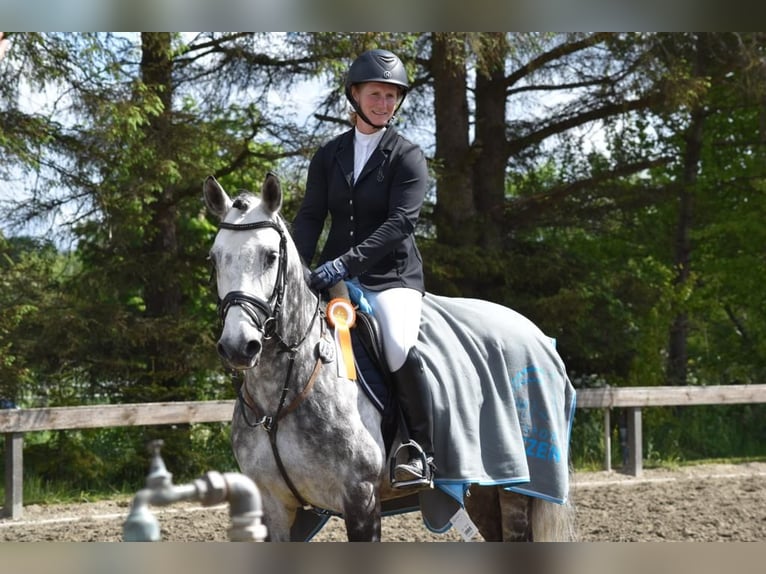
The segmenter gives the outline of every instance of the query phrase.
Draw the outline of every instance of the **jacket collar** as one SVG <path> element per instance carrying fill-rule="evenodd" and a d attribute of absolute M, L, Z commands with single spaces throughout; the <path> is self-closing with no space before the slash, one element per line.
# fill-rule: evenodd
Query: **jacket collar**
<path fill-rule="evenodd" d="M 352 188 L 356 182 L 352 182 L 354 167 L 354 127 L 341 135 L 339 144 L 336 152 L 336 156 L 348 185 Z M 359 176 L 357 182 L 362 180 L 385 160 L 390 156 L 397 133 L 396 129 L 392 126 L 389 126 Z"/>

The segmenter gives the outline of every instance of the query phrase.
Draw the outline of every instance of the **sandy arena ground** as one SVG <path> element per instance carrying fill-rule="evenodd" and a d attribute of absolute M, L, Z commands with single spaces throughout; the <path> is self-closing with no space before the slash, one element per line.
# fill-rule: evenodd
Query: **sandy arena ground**
<path fill-rule="evenodd" d="M 661 469 L 645 469 L 642 477 L 635 478 L 616 472 L 576 473 L 572 485 L 572 498 L 575 503 L 578 541 L 588 542 L 691 541 L 702 542 L 727 541 L 766 541 L 766 463 L 748 463 L 739 465 L 700 465 L 673 470 Z M 122 526 L 129 510 L 130 498 L 92 503 L 53 505 L 29 505 L 24 508 L 24 516 L 19 520 L 0 519 L 0 541 L 114 542 L 122 540 Z M 225 505 L 206 509 L 197 504 L 184 504 L 165 508 L 153 508 L 160 522 L 163 541 L 226 541 L 229 522 L 228 509 Z M 460 541 L 461 537 L 453 529 L 443 534 L 432 533 L 425 528 L 418 512 L 383 518 L 383 540 L 405 542 Z M 346 540 L 342 522 L 334 517 L 313 540 L 321 542 Z"/>

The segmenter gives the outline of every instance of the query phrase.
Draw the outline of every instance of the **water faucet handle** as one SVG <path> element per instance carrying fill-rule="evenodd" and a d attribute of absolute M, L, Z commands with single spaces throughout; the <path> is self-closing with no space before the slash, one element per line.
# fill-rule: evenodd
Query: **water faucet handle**
<path fill-rule="evenodd" d="M 159 456 L 161 450 L 164 445 L 164 439 L 155 439 L 148 442 L 147 449 L 152 456 Z"/>
<path fill-rule="evenodd" d="M 160 453 L 162 446 L 164 446 L 164 440 L 160 439 L 149 441 L 148 449 L 152 457 L 150 464 L 149 472 L 146 479 L 146 487 L 152 489 L 158 489 L 167 487 L 172 484 L 172 474 L 167 469 Z"/>

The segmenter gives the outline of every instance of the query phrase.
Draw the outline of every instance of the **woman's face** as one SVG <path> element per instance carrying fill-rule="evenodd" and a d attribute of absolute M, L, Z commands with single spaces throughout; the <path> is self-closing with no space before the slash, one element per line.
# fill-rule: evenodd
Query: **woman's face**
<path fill-rule="evenodd" d="M 400 98 L 400 89 L 394 85 L 380 82 L 367 82 L 352 87 L 352 94 L 365 116 L 373 123 L 381 126 L 386 125 L 393 115 Z M 357 118 L 357 128 L 364 133 L 371 133 L 376 130 L 360 118 Z"/>

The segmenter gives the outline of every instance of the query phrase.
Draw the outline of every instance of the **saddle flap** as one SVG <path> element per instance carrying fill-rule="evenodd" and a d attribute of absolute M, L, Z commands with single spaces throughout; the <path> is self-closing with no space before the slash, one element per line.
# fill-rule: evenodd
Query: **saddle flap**
<path fill-rule="evenodd" d="M 382 338 L 379 326 L 375 318 L 367 313 L 357 310 L 357 318 L 355 326 L 352 330 L 352 342 L 360 376 L 359 381 L 363 390 L 378 408 L 382 414 L 381 428 L 383 435 L 386 452 L 390 451 L 397 431 L 398 419 L 394 405 L 394 395 L 391 391 L 392 377 L 383 353 Z"/>
<path fill-rule="evenodd" d="M 391 375 L 383 355 L 382 337 L 379 325 L 376 319 L 371 315 L 357 309 L 357 318 L 354 330 L 354 334 L 369 356 L 374 365 L 383 375 L 388 383 Z"/>

